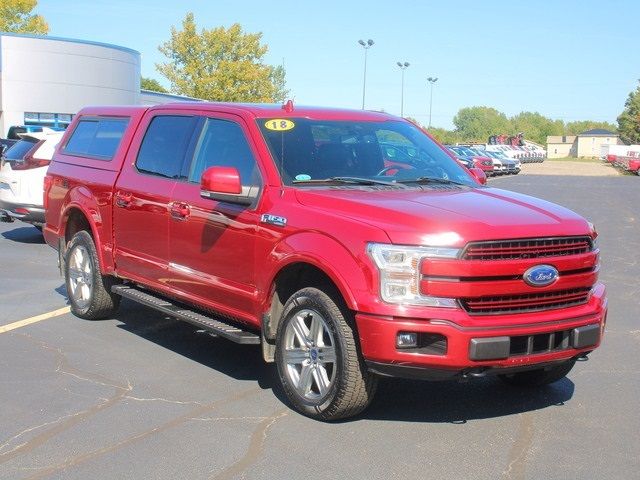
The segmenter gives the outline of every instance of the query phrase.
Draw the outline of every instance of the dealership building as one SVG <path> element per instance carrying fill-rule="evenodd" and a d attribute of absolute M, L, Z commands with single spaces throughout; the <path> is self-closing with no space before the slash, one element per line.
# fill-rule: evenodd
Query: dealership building
<path fill-rule="evenodd" d="M 140 90 L 141 56 L 139 52 L 125 47 L 95 42 L 62 38 L 6 33 L 0 33 L 0 137 L 5 137 L 9 128 L 14 125 L 38 125 L 60 127 L 68 125 L 77 111 L 88 105 L 150 105 L 179 100 L 195 100 L 185 97 Z"/>

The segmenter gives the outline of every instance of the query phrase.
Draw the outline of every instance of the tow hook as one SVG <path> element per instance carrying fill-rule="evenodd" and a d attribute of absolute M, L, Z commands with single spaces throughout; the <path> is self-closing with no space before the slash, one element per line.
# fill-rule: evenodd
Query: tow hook
<path fill-rule="evenodd" d="M 588 354 L 591 352 L 587 352 L 581 354 L 576 357 L 576 361 L 583 362 L 588 361 L 589 359 Z"/>
<path fill-rule="evenodd" d="M 487 367 L 479 367 L 467 370 L 462 372 L 460 377 L 460 381 L 467 381 L 473 378 L 478 378 L 486 376 Z"/>

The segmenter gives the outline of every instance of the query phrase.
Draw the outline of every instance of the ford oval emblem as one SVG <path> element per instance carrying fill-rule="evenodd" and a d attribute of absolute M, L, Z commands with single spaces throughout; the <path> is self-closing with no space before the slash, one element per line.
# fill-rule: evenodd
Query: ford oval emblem
<path fill-rule="evenodd" d="M 557 269 L 550 265 L 538 265 L 528 269 L 523 276 L 524 281 L 528 284 L 535 287 L 541 287 L 549 285 L 556 281 L 559 277 L 559 273 Z"/>

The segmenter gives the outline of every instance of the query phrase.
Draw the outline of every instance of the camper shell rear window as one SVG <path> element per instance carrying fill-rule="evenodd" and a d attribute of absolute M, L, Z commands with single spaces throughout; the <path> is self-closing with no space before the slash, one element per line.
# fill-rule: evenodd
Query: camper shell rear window
<path fill-rule="evenodd" d="M 129 122 L 129 118 L 121 117 L 82 117 L 78 122 L 73 132 L 63 148 L 63 152 L 68 155 L 82 156 L 100 160 L 109 161 L 113 158 L 120 144 L 127 126 Z"/>

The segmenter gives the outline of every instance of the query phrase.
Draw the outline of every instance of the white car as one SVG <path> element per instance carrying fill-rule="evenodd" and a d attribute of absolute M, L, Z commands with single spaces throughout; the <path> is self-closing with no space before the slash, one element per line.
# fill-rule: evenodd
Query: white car
<path fill-rule="evenodd" d="M 63 133 L 47 129 L 47 131 L 22 134 L 22 138 L 8 149 L 4 153 L 0 161 L 0 221 L 11 222 L 18 219 L 41 228 L 44 223 L 43 190 L 46 172 L 56 146 L 61 140 Z"/>

